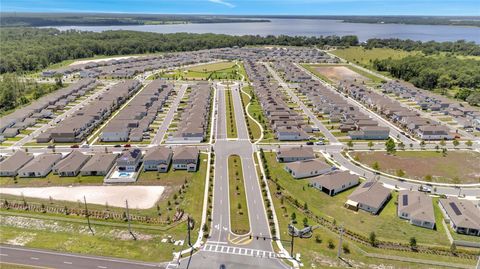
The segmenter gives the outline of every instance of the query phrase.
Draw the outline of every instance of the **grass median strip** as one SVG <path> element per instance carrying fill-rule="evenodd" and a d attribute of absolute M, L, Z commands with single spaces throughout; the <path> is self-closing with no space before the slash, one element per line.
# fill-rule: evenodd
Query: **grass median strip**
<path fill-rule="evenodd" d="M 230 214 L 231 231 L 239 235 L 247 234 L 250 230 L 248 211 L 242 167 L 242 163 L 240 157 L 237 155 L 231 155 L 228 159 L 229 183 Z"/>
<path fill-rule="evenodd" d="M 247 126 L 249 129 L 251 134 L 254 141 L 258 140 L 261 136 L 261 129 L 257 122 L 256 122 L 251 118 L 247 116 L 246 118 L 247 120 Z M 244 108 L 245 110 L 248 105 L 248 104 L 252 105 L 251 103 L 252 99 L 246 94 L 242 92 L 241 95 L 242 100 L 242 104 L 245 106 Z M 250 93 L 248 94 L 252 95 L 251 88 L 250 86 L 244 88 L 244 91 Z M 247 89 L 250 88 L 249 90 Z"/>
<path fill-rule="evenodd" d="M 237 132 L 235 116 L 233 100 L 232 94 L 230 89 L 228 89 L 225 96 L 226 100 L 226 104 L 227 122 L 227 138 L 236 138 L 238 137 Z"/>

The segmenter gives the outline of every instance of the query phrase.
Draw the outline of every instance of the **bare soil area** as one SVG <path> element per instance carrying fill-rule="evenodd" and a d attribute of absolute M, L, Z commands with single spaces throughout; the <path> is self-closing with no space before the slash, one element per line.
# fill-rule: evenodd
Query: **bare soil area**
<path fill-rule="evenodd" d="M 353 71 L 347 67 L 343 66 L 318 66 L 314 68 L 316 71 L 326 77 L 330 80 L 337 83 L 343 81 L 355 81 L 360 83 L 364 82 L 366 83 L 371 81 L 367 78 Z"/>

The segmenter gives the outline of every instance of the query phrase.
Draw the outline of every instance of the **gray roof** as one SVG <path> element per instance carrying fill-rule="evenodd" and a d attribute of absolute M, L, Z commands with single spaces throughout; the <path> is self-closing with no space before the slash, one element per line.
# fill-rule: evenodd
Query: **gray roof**
<path fill-rule="evenodd" d="M 102 153 L 98 153 L 94 155 L 93 155 L 90 159 L 81 169 L 81 171 L 104 171 L 110 169 L 113 164 L 113 163 L 117 158 L 117 154 Z"/>
<path fill-rule="evenodd" d="M 322 186 L 326 188 L 331 190 L 333 189 L 337 189 L 351 182 L 353 182 L 358 183 L 359 179 L 360 178 L 356 175 L 350 174 L 351 173 L 347 171 L 343 171 L 341 172 L 337 172 L 325 175 L 314 177 L 310 179 L 309 180 L 310 183 L 317 183 Z"/>
<path fill-rule="evenodd" d="M 281 150 L 277 152 L 277 157 L 280 158 L 289 158 L 296 157 L 311 158 L 315 158 L 315 156 L 313 152 L 313 149 L 309 147 L 294 147 L 290 148 L 282 149 Z"/>
<path fill-rule="evenodd" d="M 390 190 L 384 187 L 382 183 L 377 181 L 366 181 L 359 186 L 348 198 L 350 200 L 363 204 L 376 208 L 380 208 L 383 202 L 390 194 Z"/>
<path fill-rule="evenodd" d="M 54 169 L 58 169 L 58 172 L 78 171 L 83 165 L 90 157 L 89 155 L 86 155 L 78 151 L 74 150 L 62 160 L 57 164 L 55 165 Z"/>
<path fill-rule="evenodd" d="M 453 223 L 458 227 L 468 228 L 480 230 L 480 209 L 474 205 L 471 201 L 465 200 L 461 200 L 456 197 L 447 197 L 449 198 L 439 200 L 442 206 Z"/>
<path fill-rule="evenodd" d="M 147 150 L 143 158 L 144 161 L 150 161 L 163 160 L 167 160 L 171 157 L 172 151 L 172 150 L 166 147 L 158 146 L 157 147 L 151 148 Z"/>
<path fill-rule="evenodd" d="M 16 172 L 22 167 L 26 164 L 33 159 L 33 156 L 28 154 L 25 151 L 19 150 L 12 155 L 4 160 L 0 163 L 0 170 L 8 172 Z"/>
<path fill-rule="evenodd" d="M 324 160 L 318 159 L 312 159 L 308 160 L 304 160 L 302 161 L 293 162 L 286 164 L 286 168 L 295 172 L 296 173 L 309 173 L 313 171 L 319 171 L 331 168 L 331 165 L 327 164 Z"/>
<path fill-rule="evenodd" d="M 432 202 L 432 198 L 424 193 L 406 190 L 399 191 L 398 200 L 398 209 L 399 213 L 405 212 L 409 214 L 411 219 L 426 221 L 433 223 L 435 223 L 435 218 L 433 206 Z"/>
<path fill-rule="evenodd" d="M 60 154 L 45 153 L 37 156 L 23 167 L 19 170 L 19 173 L 28 172 L 41 172 L 43 173 L 47 171 L 54 164 L 62 158 L 62 155 Z"/>
<path fill-rule="evenodd" d="M 186 160 L 197 159 L 198 157 L 199 151 L 197 148 L 191 147 L 180 147 L 176 149 L 175 150 L 173 156 L 173 160 Z"/>

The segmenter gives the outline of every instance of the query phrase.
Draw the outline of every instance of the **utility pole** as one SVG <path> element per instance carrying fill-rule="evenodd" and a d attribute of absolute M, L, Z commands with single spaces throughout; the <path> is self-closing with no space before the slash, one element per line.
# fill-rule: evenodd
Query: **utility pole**
<path fill-rule="evenodd" d="M 192 247 L 191 240 L 191 231 L 193 224 L 193 219 L 190 218 L 190 216 L 187 216 L 187 224 L 188 240 L 188 244 L 191 248 Z"/>
<path fill-rule="evenodd" d="M 338 245 L 337 258 L 341 258 L 340 257 L 342 253 L 342 242 L 344 230 L 343 225 L 343 223 L 340 228 L 339 243 Z"/>
<path fill-rule="evenodd" d="M 129 213 L 128 200 L 126 200 L 126 211 L 128 226 L 129 233 L 131 234 L 134 240 L 136 240 L 136 238 L 131 229 L 130 217 Z"/>
<path fill-rule="evenodd" d="M 291 235 L 291 249 L 290 254 L 292 258 L 293 260 L 294 258 L 293 254 L 294 244 L 294 239 L 295 237 L 293 232 Z"/>
<path fill-rule="evenodd" d="M 87 219 L 87 223 L 90 231 L 91 231 L 92 235 L 94 235 L 94 232 L 91 226 L 91 224 L 89 218 L 89 214 L 87 205 L 86 201 L 86 197 L 84 195 L 85 214 Z"/>

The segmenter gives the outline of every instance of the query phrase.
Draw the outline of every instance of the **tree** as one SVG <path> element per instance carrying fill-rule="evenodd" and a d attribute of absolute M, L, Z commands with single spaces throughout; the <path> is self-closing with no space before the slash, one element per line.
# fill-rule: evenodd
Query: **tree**
<path fill-rule="evenodd" d="M 304 227 L 308 227 L 309 226 L 308 223 L 308 219 L 309 218 L 305 217 L 303 219 L 303 225 Z"/>
<path fill-rule="evenodd" d="M 432 180 L 432 175 L 427 174 L 426 176 L 425 174 L 424 180 L 428 182 L 431 182 Z"/>
<path fill-rule="evenodd" d="M 346 242 L 344 242 L 342 246 L 343 252 L 343 253 L 347 254 L 351 253 L 350 252 L 349 244 Z"/>
<path fill-rule="evenodd" d="M 423 150 L 426 144 L 424 140 L 423 139 L 420 143 L 420 146 Z"/>
<path fill-rule="evenodd" d="M 453 139 L 453 143 L 455 149 L 460 143 L 459 141 L 455 139 L 454 141 Z"/>
<path fill-rule="evenodd" d="M 405 150 L 405 144 L 402 142 L 401 141 L 398 145 L 398 146 L 401 150 Z"/>
<path fill-rule="evenodd" d="M 375 161 L 372 166 L 373 169 L 378 171 L 380 168 L 379 164 L 377 164 L 379 163 Z"/>
<path fill-rule="evenodd" d="M 369 141 L 368 144 L 369 149 L 371 150 L 374 145 L 375 144 L 371 141 Z"/>
<path fill-rule="evenodd" d="M 470 140 L 469 140 L 465 142 L 465 145 L 470 148 L 473 146 L 473 142 Z"/>
<path fill-rule="evenodd" d="M 386 150 L 388 154 L 392 154 L 394 153 L 396 149 L 395 148 L 395 143 L 393 139 L 391 138 L 389 138 L 385 143 Z"/>
<path fill-rule="evenodd" d="M 375 247 L 377 243 L 376 239 L 376 235 L 375 232 L 372 231 L 369 235 L 369 242 L 371 246 Z"/>
<path fill-rule="evenodd" d="M 296 223 L 296 216 L 295 212 L 292 212 L 291 217 L 291 219 L 292 223 Z"/>
<path fill-rule="evenodd" d="M 443 138 L 440 142 L 440 145 L 443 147 L 447 146 L 446 145 L 446 143 L 444 139 Z"/>
<path fill-rule="evenodd" d="M 352 140 L 349 140 L 347 143 L 347 145 L 349 149 L 353 148 L 354 145 Z"/>
<path fill-rule="evenodd" d="M 452 243 L 450 247 L 450 252 L 454 255 L 458 254 L 457 253 L 456 243 L 455 245 L 455 243 Z"/>
<path fill-rule="evenodd" d="M 315 242 L 320 244 L 321 242 L 322 244 L 322 240 L 320 236 L 320 235 L 316 235 L 315 238 Z"/>
<path fill-rule="evenodd" d="M 402 169 L 398 169 L 396 172 L 396 174 L 398 177 L 402 177 L 406 174 L 405 173 Z"/>
<path fill-rule="evenodd" d="M 328 248 L 330 249 L 334 249 L 335 247 L 334 243 L 332 239 L 329 239 L 327 245 L 328 243 Z"/>
<path fill-rule="evenodd" d="M 410 248 L 413 250 L 416 250 L 417 244 L 416 238 L 415 237 L 411 237 L 409 241 Z"/>

